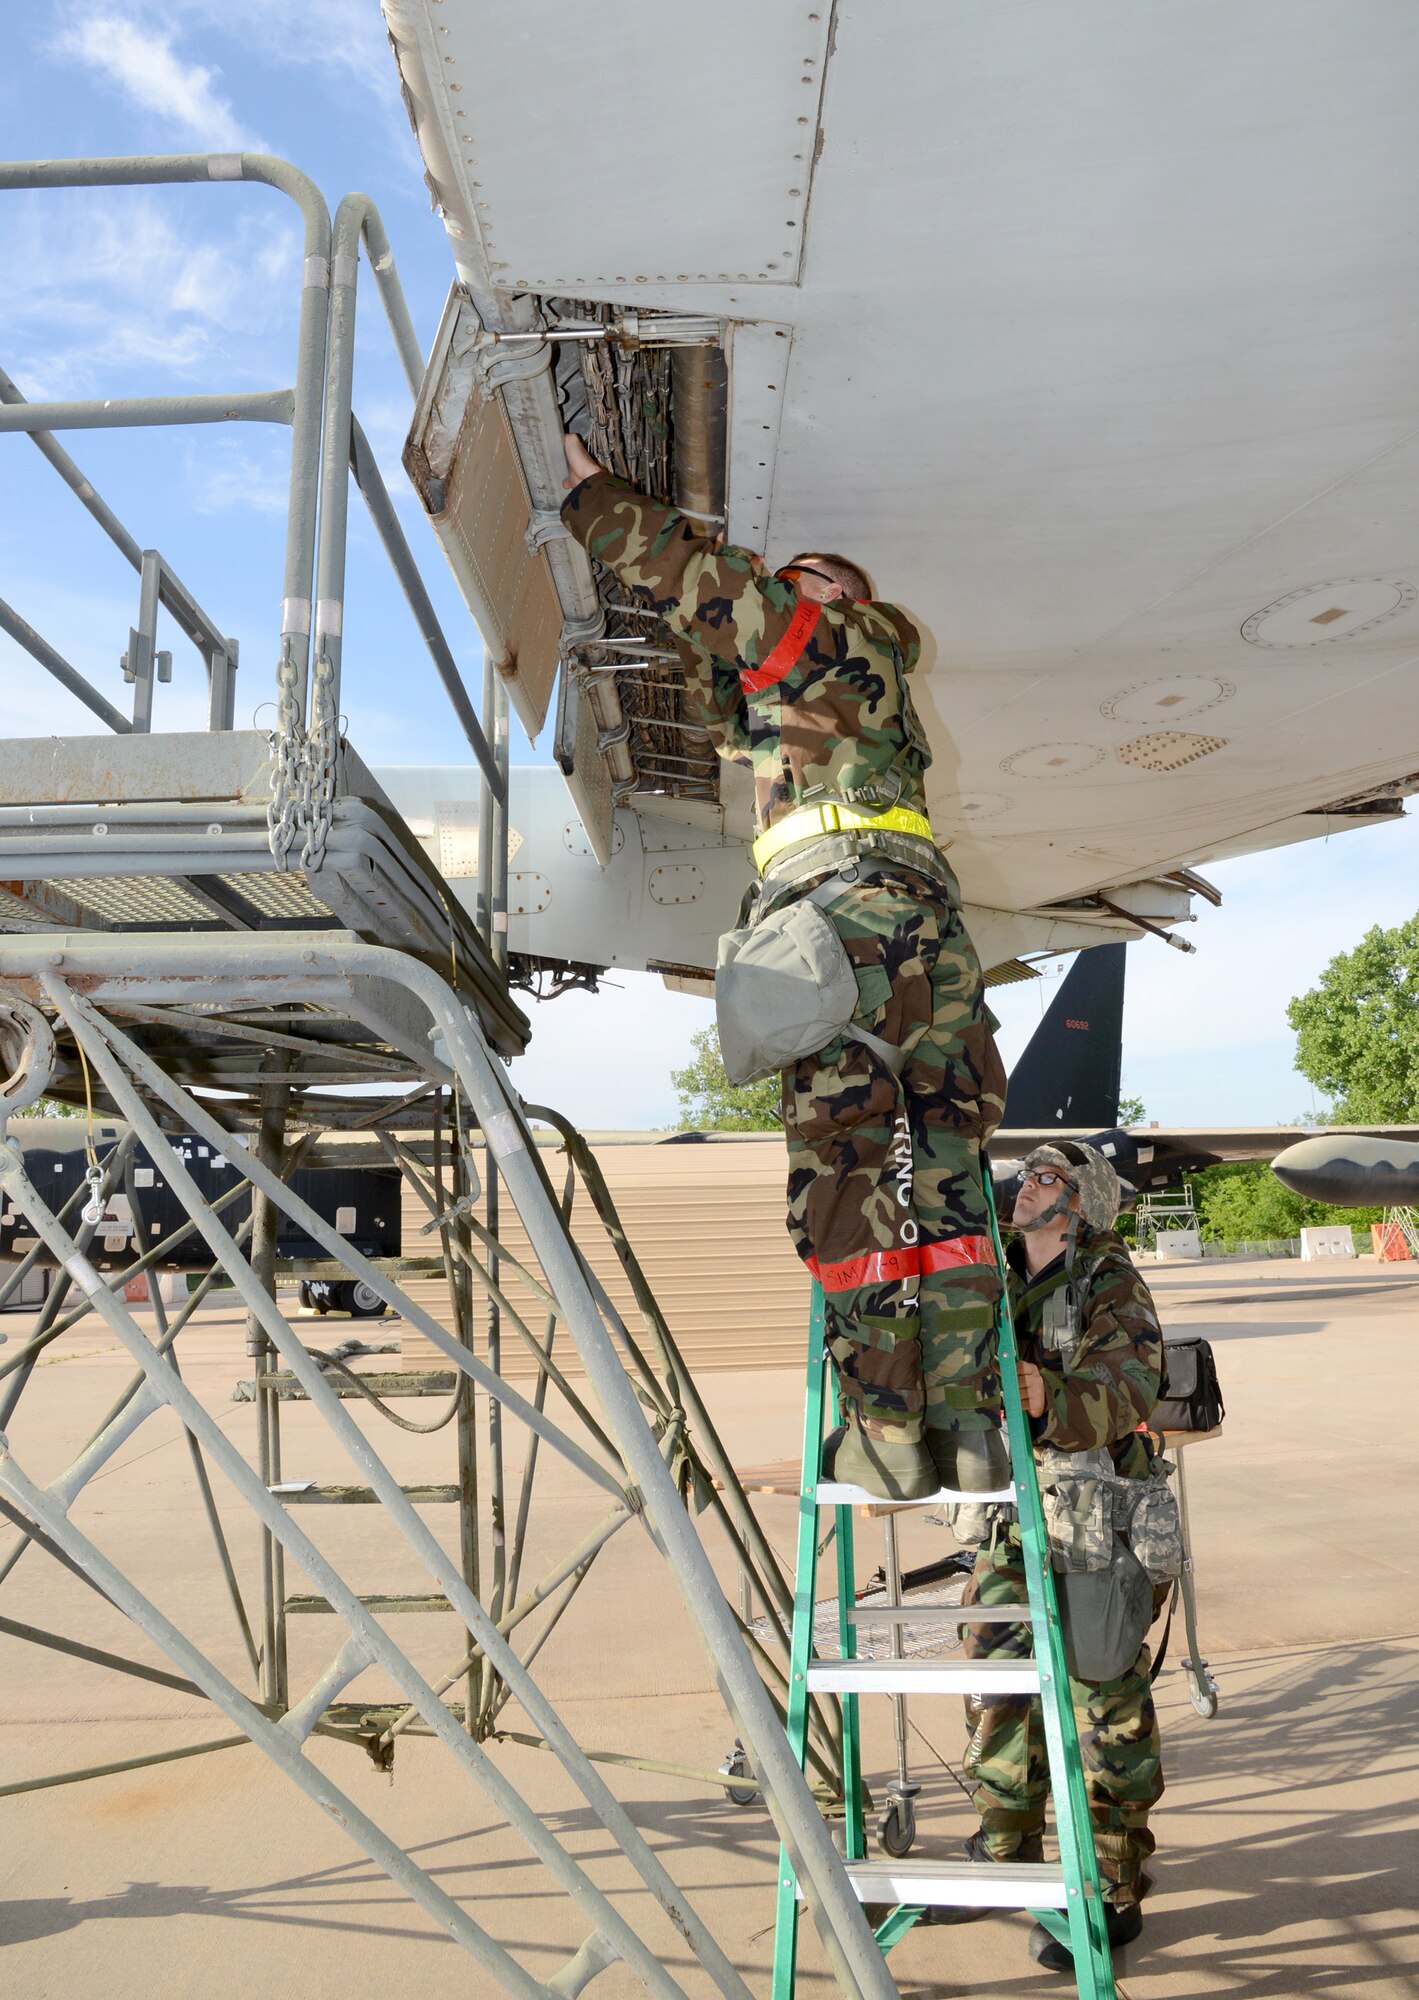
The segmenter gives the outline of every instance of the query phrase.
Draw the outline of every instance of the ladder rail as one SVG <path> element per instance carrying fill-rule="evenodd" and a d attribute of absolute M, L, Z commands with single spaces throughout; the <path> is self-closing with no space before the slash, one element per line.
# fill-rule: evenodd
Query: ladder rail
<path fill-rule="evenodd" d="M 998 1316 L 998 1352 L 1015 1495 L 1040 1681 L 1040 1705 L 1045 1733 L 1059 1851 L 1067 1892 L 1065 1925 L 1052 1910 L 1032 1910 L 1032 1916 L 1072 1949 L 1079 2000 L 1114 2000 L 1115 1993 L 1102 1892 L 1061 1625 L 1031 1437 L 1018 1383 L 1019 1349 L 1009 1295 L 1008 1273 L 989 1171 L 983 1174 L 993 1250 L 1002 1279 Z"/>
<path fill-rule="evenodd" d="M 813 1617 L 818 1555 L 816 1476 L 821 1449 L 825 1384 L 824 1355 L 824 1300 L 816 1283 L 812 1292 L 792 1616 L 786 1730 L 793 1755 L 801 1766 L 805 1763 L 809 1705 L 807 1675 L 812 1647 Z M 778 1858 L 772 2000 L 792 2000 L 797 1951 L 800 1907 L 795 1876 L 786 1847 L 781 1845 Z"/>
<path fill-rule="evenodd" d="M 827 1375 L 824 1296 L 816 1282 L 812 1292 L 786 1725 L 791 1749 L 801 1767 L 805 1760 L 810 1699 L 814 1689 L 837 1689 L 842 1707 L 846 1865 L 858 1893 L 918 1895 L 920 1902 L 899 1901 L 875 1935 L 884 1954 L 892 1948 L 930 1902 L 966 1901 L 981 1907 L 1028 1907 L 1032 1916 L 1072 1951 L 1077 2000 L 1116 2000 L 1103 1894 L 1032 1440 L 1018 1380 L 1019 1349 L 1009 1297 L 1008 1275 L 989 1171 L 983 1174 L 991 1242 L 1002 1285 L 997 1314 L 997 1349 L 1012 1470 L 1008 1497 L 1017 1509 L 1027 1604 L 952 1611 L 957 1622 L 1028 1624 L 1034 1636 L 1034 1659 L 1023 1664 L 982 1661 L 943 1668 L 939 1663 L 858 1660 L 857 1628 L 872 1621 L 855 1603 L 851 1488 L 840 1493 L 820 1480 Z M 965 1687 L 972 1679 L 981 1687 L 1028 1686 L 1041 1704 L 1060 1858 L 1059 1866 L 992 1864 L 882 1868 L 865 1860 L 865 1825 L 857 1707 L 859 1691 L 889 1692 L 898 1701 L 906 1686 Z M 834 1507 L 839 1658 L 819 1661 L 812 1645 L 819 1550 L 818 1506 Z M 787 1850 L 779 1849 L 772 2000 L 795 2000 L 799 1900 Z M 897 1628 L 904 1607 L 886 1606 L 886 1622 Z"/>

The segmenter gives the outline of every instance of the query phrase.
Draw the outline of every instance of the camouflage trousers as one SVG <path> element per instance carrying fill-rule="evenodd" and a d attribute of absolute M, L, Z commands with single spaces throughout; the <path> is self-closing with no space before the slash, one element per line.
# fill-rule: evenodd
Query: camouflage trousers
<path fill-rule="evenodd" d="M 1128 1672 L 1105 1682 L 1070 1681 L 1097 1856 L 1107 1898 L 1118 1906 L 1141 1900 L 1149 1885 L 1143 1869 L 1156 1844 L 1148 1825 L 1149 1810 L 1164 1791 L 1159 1734 L 1149 1676 L 1152 1655 L 1146 1642 Z M 976 1804 L 988 1853 L 996 1860 L 1037 1859 L 1050 1784 L 1039 1700 L 1022 1696 L 970 1703 L 967 1716 L 973 1725 L 965 1756 L 966 1779 L 977 1782 Z M 1025 1603 L 1027 1592 L 1018 1528 L 1011 1525 L 980 1550 L 962 1601 L 985 1604 Z M 1027 1658 L 1033 1655 L 1029 1626 L 1000 1624 L 965 1627 L 964 1651 L 969 1658 Z"/>
<path fill-rule="evenodd" d="M 881 880 L 847 887 L 825 912 L 840 935 L 858 983 L 857 1023 L 906 1054 L 900 1077 L 867 1045 L 842 1036 L 784 1073 L 784 1118 L 790 1158 L 788 1228 L 797 1250 L 824 1289 L 828 1348 L 838 1371 L 840 1398 L 868 1435 L 911 1444 L 922 1440 L 924 1426 L 949 1430 L 981 1429 L 997 1419 L 1001 1402 L 993 1328 L 999 1281 L 991 1249 L 979 1155 L 1002 1116 L 1004 1077 L 987 1013 L 980 964 L 955 907 L 944 893 Z"/>

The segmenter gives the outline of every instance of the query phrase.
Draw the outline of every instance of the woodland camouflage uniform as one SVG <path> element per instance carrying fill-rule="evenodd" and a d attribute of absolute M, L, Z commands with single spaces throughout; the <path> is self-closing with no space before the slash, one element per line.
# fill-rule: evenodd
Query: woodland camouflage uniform
<path fill-rule="evenodd" d="M 932 841 L 888 831 L 820 833 L 765 870 L 765 913 L 844 870 L 843 893 L 826 907 L 856 973 L 860 1000 L 853 1020 L 907 1054 L 900 1078 L 861 1042 L 840 1036 L 784 1073 L 784 1119 L 790 1155 L 789 1230 L 797 1250 L 825 1290 L 828 1340 L 844 1401 L 865 1435 L 908 1446 L 940 1433 L 994 1429 L 1001 1405 L 992 1326 L 999 1282 L 991 1251 L 979 1155 L 1002 1116 L 1004 1079 L 985 1006 L 980 964 L 961 922 L 956 880 Z M 838 801 L 861 810 L 925 809 L 923 775 L 932 757 L 906 682 L 920 657 L 920 635 L 901 609 L 877 602 L 806 603 L 747 550 L 715 544 L 685 516 L 601 472 L 578 484 L 561 510 L 571 533 L 667 624 L 684 665 L 688 698 L 723 756 L 752 766 L 761 832 L 804 805 Z"/>
<path fill-rule="evenodd" d="M 1030 1278 L 1018 1236 L 1007 1247 L 1008 1280 L 1021 1357 L 1041 1368 L 1046 1392 L 1045 1414 L 1030 1421 L 1036 1444 L 1073 1452 L 1106 1447 L 1119 1476 L 1147 1478 L 1150 1452 L 1137 1427 L 1147 1423 L 1158 1397 L 1163 1340 L 1149 1291 L 1116 1233 L 1089 1236 L 1068 1270 L 1063 1256 Z M 1146 1641 L 1127 1672 L 1103 1683 L 1070 1679 L 1104 1894 L 1119 1907 L 1140 1900 L 1147 1886 L 1141 1870 L 1156 1843 L 1148 1827 L 1149 1810 L 1163 1792 L 1159 1736 L 1149 1676 L 1151 1653 Z M 986 1852 L 996 1861 L 1038 1860 L 1049 1782 L 1039 1699 L 1020 1696 L 973 1703 L 965 1768 L 979 1786 L 976 1798 Z M 963 1601 L 989 1605 L 1027 1602 L 1019 1526 L 1012 1523 L 981 1549 Z M 965 1626 L 965 1652 L 969 1658 L 1032 1658 L 1031 1630 L 1024 1624 Z M 1072 1290 L 1078 1338 L 1071 1339 L 1066 1307 Z"/>

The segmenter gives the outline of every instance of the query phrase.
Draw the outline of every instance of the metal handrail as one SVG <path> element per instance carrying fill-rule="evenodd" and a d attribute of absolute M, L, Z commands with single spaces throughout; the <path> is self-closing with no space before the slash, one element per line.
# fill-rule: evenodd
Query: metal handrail
<path fill-rule="evenodd" d="M 209 730 L 233 727 L 236 650 L 156 551 L 144 551 L 52 435 L 60 430 L 250 421 L 290 424 L 292 441 L 277 687 L 276 764 L 278 793 L 289 798 L 302 790 L 315 809 L 300 858 L 317 867 L 323 853 L 321 805 L 332 775 L 337 739 L 349 482 L 351 469 L 491 795 L 505 805 L 506 785 L 351 405 L 358 258 L 365 249 L 405 379 L 415 397 L 423 380 L 424 360 L 379 211 L 366 195 L 353 192 L 342 200 L 333 223 L 321 192 L 298 168 L 268 155 L 240 153 L 0 163 L 0 191 L 256 181 L 286 195 L 301 211 L 304 229 L 301 297 L 293 387 L 231 394 L 30 402 L 0 369 L 0 433 L 26 433 L 145 580 L 136 649 L 130 646 L 129 677 L 137 682 L 132 723 L 17 612 L 0 601 L 0 627 L 105 723 L 120 734 L 147 728 L 151 700 L 157 603 L 167 609 L 204 657 L 209 673 Z M 289 811 L 272 811 L 272 846 L 283 866 L 294 832 Z M 315 645 L 317 687 L 311 691 L 311 640 Z"/>

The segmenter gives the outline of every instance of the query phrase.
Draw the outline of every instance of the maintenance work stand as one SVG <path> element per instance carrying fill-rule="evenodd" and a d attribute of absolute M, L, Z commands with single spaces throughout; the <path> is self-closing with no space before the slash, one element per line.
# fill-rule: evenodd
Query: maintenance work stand
<path fill-rule="evenodd" d="M 43 1264 L 55 1274 L 29 1326 L 0 1347 L 0 1583 L 57 1564 L 110 1622 L 96 1633 L 4 1616 L 4 1640 L 204 1702 L 226 1727 L 188 1745 L 0 1784 L 0 1798 L 251 1745 L 353 1841 L 497 1987 L 523 2000 L 571 2000 L 616 1965 L 657 2000 L 689 2000 L 678 1963 L 727 2000 L 753 2000 L 742 1974 L 611 1784 L 619 1766 L 648 1769 L 716 1798 L 735 1785 L 724 1773 L 584 1745 L 533 1673 L 537 1653 L 618 1534 L 649 1535 L 665 1586 L 697 1637 L 846 2000 L 894 2000 L 893 1982 L 785 1732 L 792 1592 L 633 1256 L 589 1149 L 553 1112 L 566 1175 L 556 1188 L 506 1067 L 530 1033 L 508 967 L 507 693 L 485 660 L 480 715 L 351 401 L 361 268 L 372 274 L 413 404 L 427 375 L 381 220 L 365 196 L 348 196 L 335 213 L 297 168 L 260 154 L 221 154 L 0 165 L 0 191 L 61 203 L 70 189 L 202 188 L 214 202 L 289 200 L 303 231 L 293 380 L 269 390 L 38 403 L 0 377 L 0 428 L 36 449 L 136 574 L 137 618 L 122 649 L 130 712 L 82 675 L 15 605 L 0 606 L 4 632 L 96 718 L 98 733 L 0 741 L 0 1204 L 17 1261 L 0 1287 L 0 1306 Z M 288 427 L 291 457 L 275 674 L 237 699 L 238 646 L 163 555 L 125 525 L 58 439 L 66 431 L 233 423 Z M 463 901 L 362 759 L 341 708 L 348 512 L 354 487 L 482 779 L 476 894 Z M 506 1943 L 426 1866 L 308 1750 L 317 1736 L 390 1770 L 407 1733 L 423 1735 L 521 1840 L 577 1942 L 550 1978 L 531 1969 L 552 1930 Z M 153 1417 L 179 1422 L 190 1464 L 190 1519 L 201 1522 L 225 1614 L 215 1626 L 167 1598 L 162 1530 L 114 1535 L 121 1481 L 88 1491 Z M 365 1375 L 360 1358 L 309 1344 L 318 1322 L 281 1311 L 275 1278 L 281 1225 L 315 1244 L 306 1277 L 365 1289 L 435 1350 L 437 1365 Z M 52 1344 L 83 1319 L 97 1324 L 134 1367 L 126 1387 L 62 1473 L 46 1478 L 34 1382 Z M 428 1258 L 368 1258 L 296 1191 L 296 1169 L 396 1165 L 432 1225 Z M 242 1395 L 255 1404 L 249 1457 L 182 1377 L 204 1299 L 228 1283 L 247 1319 Z M 637 1922 L 508 1774 L 501 1744 L 552 1756 L 643 1895 Z M 402 1397 L 441 1399 L 454 1460 L 437 1480 L 400 1478 L 376 1439 Z M 30 1173 L 20 1117 L 49 1101 L 80 1118 L 89 1166 L 70 1199 Z M 378 1594 L 350 1571 L 339 1528 L 350 1507 L 379 1510 L 401 1551 L 409 1587 Z M 559 395 L 549 343 L 535 341 L 472 394 L 469 420 L 504 436 L 502 397 Z M 193 646 L 205 683 L 207 728 L 161 732 L 162 688 L 183 669 L 164 642 L 163 617 Z M 282 1442 L 293 1411 L 349 1463 L 344 1479 L 297 1479 Z M 724 1597 L 704 1536 L 721 1536 L 773 1630 L 760 1645 Z M 637 1309 L 632 1326 L 592 1273 L 576 1229 L 609 1237 Z M 180 1253 L 199 1281 L 182 1305 L 137 1307 L 132 1288 Z M 602 1516 L 563 1547 L 565 1504 L 548 1493 L 548 1461 Z M 446 1635 L 443 1671 L 431 1675 L 397 1634 L 409 1614 Z M 185 1219 L 158 1236 L 144 1197 L 155 1171 Z M 514 1256 L 499 1236 L 499 1202 L 519 1217 L 532 1251 Z M 530 1390 L 508 1378 L 506 1342 L 534 1366 Z M 270 688 L 270 727 L 235 727 Z M 219 1196 L 205 1177 L 214 1158 L 240 1171 Z M 433 1277 L 446 1295 L 437 1312 L 410 1285 Z M 517 1425 L 523 1471 L 509 1479 L 508 1428 Z M 584 643 L 607 631 L 605 606 L 585 621 Z M 115 1609 L 131 1644 L 111 1641 Z"/>

